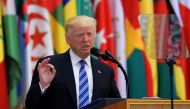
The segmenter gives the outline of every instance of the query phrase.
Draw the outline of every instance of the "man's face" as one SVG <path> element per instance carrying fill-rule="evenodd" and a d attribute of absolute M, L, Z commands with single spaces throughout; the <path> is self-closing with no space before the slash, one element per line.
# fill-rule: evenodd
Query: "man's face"
<path fill-rule="evenodd" d="M 82 26 L 72 29 L 70 34 L 67 37 L 67 42 L 70 46 L 74 53 L 78 55 L 78 56 L 82 58 L 86 58 L 90 53 L 90 50 L 94 45 L 95 36 L 95 32 L 92 25 L 90 24 L 88 25 Z"/>

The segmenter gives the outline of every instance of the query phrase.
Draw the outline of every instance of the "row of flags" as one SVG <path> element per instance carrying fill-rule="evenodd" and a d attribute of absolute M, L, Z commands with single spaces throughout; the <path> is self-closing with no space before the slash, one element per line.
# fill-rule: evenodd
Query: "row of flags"
<path fill-rule="evenodd" d="M 169 68 L 165 62 L 155 60 L 150 58 L 145 51 L 145 45 L 139 23 L 138 18 L 139 14 L 176 14 L 181 23 L 180 23 L 183 28 L 189 50 L 190 50 L 190 40 L 189 38 L 190 34 L 188 26 L 190 25 L 190 4 L 189 0 L 109 0 L 1 0 L 0 3 L 0 109 L 4 109 L 23 108 L 26 95 L 30 85 L 33 70 L 36 63 L 39 58 L 46 56 L 65 52 L 69 47 L 66 43 L 64 25 L 67 20 L 72 17 L 78 15 L 85 15 L 93 17 L 97 20 L 97 34 L 95 44 L 96 47 L 103 51 L 108 50 L 119 60 L 127 72 L 129 83 L 129 90 L 125 88 L 126 84 L 125 79 L 120 69 L 115 64 L 107 62 L 106 63 L 113 67 L 115 72 L 115 79 L 121 95 L 124 98 L 132 98 L 153 97 L 170 98 L 170 91 L 169 89 L 170 85 Z M 174 98 L 183 100 L 190 99 L 190 79 L 188 79 L 190 70 L 188 66 L 190 62 L 190 59 L 178 59 L 176 65 L 174 65 L 174 85 L 173 83 Z M 129 96 L 127 96 L 127 91 L 129 91 Z"/>

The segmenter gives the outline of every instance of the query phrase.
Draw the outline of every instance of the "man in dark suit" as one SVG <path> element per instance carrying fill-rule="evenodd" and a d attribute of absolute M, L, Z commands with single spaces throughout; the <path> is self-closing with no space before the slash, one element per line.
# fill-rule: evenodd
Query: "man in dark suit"
<path fill-rule="evenodd" d="M 93 18 L 85 16 L 77 16 L 70 19 L 66 24 L 66 42 L 70 45 L 70 49 L 66 52 L 62 54 L 54 55 L 43 58 L 39 60 L 37 64 L 34 72 L 32 81 L 31 86 L 27 95 L 26 102 L 26 109 L 77 109 L 81 108 L 90 103 L 98 98 L 121 98 L 119 93 L 114 80 L 114 73 L 112 68 L 98 60 L 94 59 L 90 55 L 90 50 L 93 46 L 95 38 L 96 32 L 96 20 Z"/>

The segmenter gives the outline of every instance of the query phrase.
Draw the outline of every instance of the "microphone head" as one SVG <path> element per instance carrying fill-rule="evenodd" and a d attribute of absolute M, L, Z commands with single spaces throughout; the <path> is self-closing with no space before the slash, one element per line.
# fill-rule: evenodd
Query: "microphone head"
<path fill-rule="evenodd" d="M 98 49 L 94 47 L 92 49 L 91 47 L 90 53 L 98 57 L 101 56 L 100 53 L 99 49 Z"/>

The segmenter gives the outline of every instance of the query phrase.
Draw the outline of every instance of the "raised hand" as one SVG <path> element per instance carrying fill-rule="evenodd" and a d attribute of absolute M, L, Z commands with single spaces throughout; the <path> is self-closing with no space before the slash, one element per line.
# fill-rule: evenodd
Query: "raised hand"
<path fill-rule="evenodd" d="M 43 88 L 50 84 L 53 79 L 55 76 L 56 71 L 53 65 L 49 63 L 48 63 L 50 59 L 51 58 L 46 58 L 48 59 L 44 59 L 40 64 L 39 62 L 38 69 L 39 75 L 40 83 L 42 87 Z"/>

